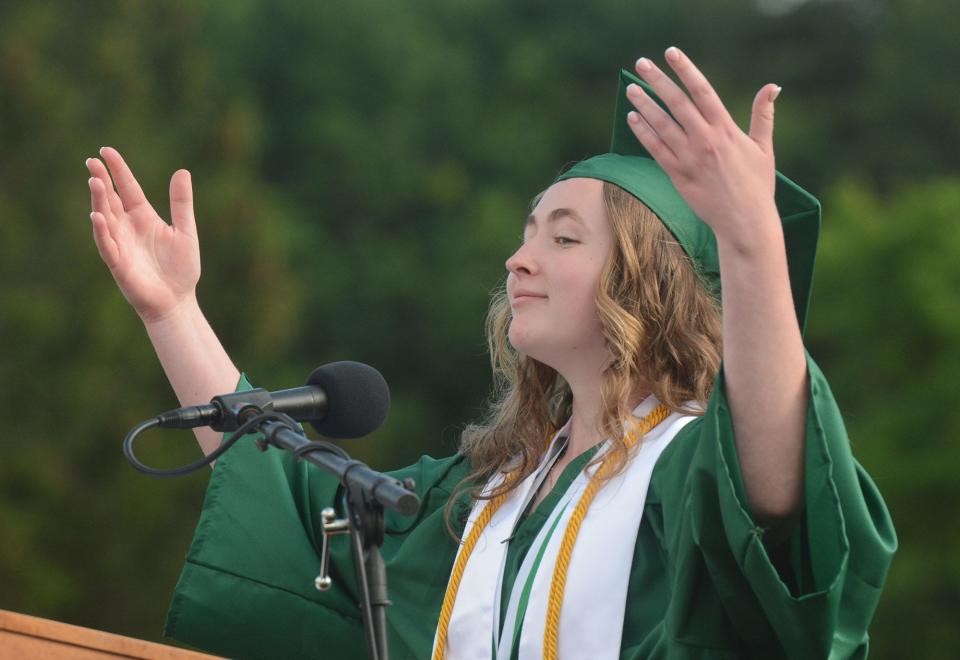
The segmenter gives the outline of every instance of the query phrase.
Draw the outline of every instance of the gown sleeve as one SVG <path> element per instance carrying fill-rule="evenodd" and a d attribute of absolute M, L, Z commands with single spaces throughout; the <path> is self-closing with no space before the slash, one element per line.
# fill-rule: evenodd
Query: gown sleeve
<path fill-rule="evenodd" d="M 330 572 L 335 585 L 327 592 L 316 591 L 313 580 L 319 574 L 322 542 L 320 511 L 334 506 L 342 518 L 340 483 L 308 462 L 293 462 L 290 453 L 272 447 L 262 453 L 250 438 L 243 438 L 217 461 L 208 486 L 201 516 L 167 615 L 165 635 L 210 652 L 242 658 L 363 658 L 368 654 L 358 606 L 349 535 L 332 538 Z M 382 549 L 389 577 L 389 643 L 393 658 L 428 657 L 432 643 L 436 619 L 457 547 L 447 529 L 443 506 L 467 471 L 467 463 L 460 455 L 440 460 L 424 457 L 411 467 L 389 473 L 399 479 L 413 478 L 422 507 L 414 517 L 403 517 L 386 512 L 386 535 Z M 466 516 L 465 508 L 456 507 L 451 521 L 460 521 Z M 243 376 L 237 389 L 248 389 L 250 385 Z"/>
<path fill-rule="evenodd" d="M 663 625 L 663 642 L 670 650 L 668 657 L 729 657 L 858 658 L 867 655 L 868 629 L 897 543 L 892 521 L 875 484 L 853 457 L 842 419 L 824 375 L 808 355 L 809 401 L 806 420 L 803 510 L 789 537 L 772 547 L 750 514 L 739 464 L 732 422 L 721 373 L 703 419 L 689 425 L 662 456 L 652 484 L 661 501 L 670 598 Z"/>

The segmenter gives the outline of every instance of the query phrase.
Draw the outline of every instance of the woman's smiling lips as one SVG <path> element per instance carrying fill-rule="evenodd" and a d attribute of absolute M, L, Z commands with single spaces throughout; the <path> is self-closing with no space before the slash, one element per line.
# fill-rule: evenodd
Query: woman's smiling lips
<path fill-rule="evenodd" d="M 510 300 L 511 306 L 522 303 L 546 299 L 547 295 L 540 294 L 522 289 L 514 292 Z"/>

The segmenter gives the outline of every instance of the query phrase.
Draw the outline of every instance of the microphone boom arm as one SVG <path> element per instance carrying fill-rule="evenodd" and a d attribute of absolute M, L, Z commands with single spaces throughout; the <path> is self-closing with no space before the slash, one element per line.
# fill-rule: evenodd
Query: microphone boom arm
<path fill-rule="evenodd" d="M 319 449 L 305 436 L 279 421 L 267 421 L 260 426 L 260 430 L 267 442 L 279 448 L 293 451 L 295 455 L 316 465 L 334 476 L 349 489 L 356 488 L 367 497 L 394 511 L 406 516 L 415 514 L 419 507 L 419 498 L 406 485 L 395 479 L 371 469 L 362 462 L 344 457 L 329 451 Z"/>

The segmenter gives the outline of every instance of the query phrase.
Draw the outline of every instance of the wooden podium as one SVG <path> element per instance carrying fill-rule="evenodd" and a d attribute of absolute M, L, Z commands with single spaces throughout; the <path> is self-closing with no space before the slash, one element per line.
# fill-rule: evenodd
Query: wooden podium
<path fill-rule="evenodd" d="M 12 612 L 0 610 L 0 660 L 42 658 L 46 660 L 76 659 L 131 658 L 178 660 L 215 658 L 210 655 L 58 622 Z"/>

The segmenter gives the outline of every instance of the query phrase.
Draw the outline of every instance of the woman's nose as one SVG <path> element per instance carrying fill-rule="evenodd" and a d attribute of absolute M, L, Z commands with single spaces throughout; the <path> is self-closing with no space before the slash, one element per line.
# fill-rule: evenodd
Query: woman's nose
<path fill-rule="evenodd" d="M 515 274 L 523 273 L 530 274 L 536 272 L 536 263 L 529 244 L 525 242 L 506 260 L 505 265 L 508 271 Z"/>

